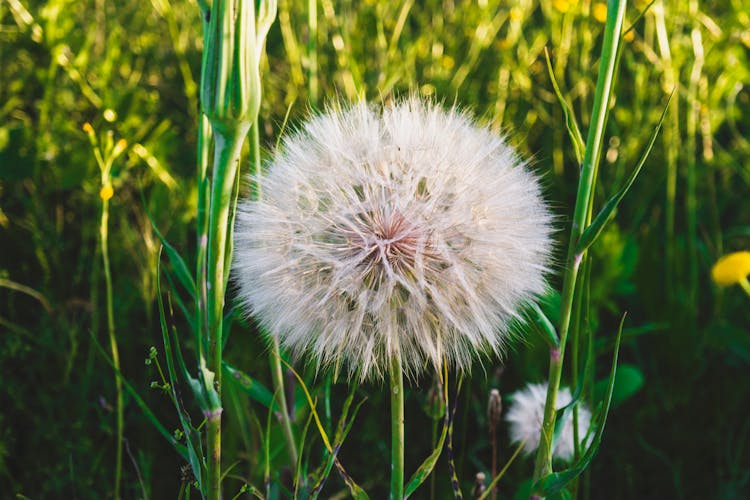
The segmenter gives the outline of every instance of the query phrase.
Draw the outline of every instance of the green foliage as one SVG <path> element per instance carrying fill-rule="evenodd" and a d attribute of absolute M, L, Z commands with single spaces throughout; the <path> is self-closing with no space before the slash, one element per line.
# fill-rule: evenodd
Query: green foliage
<path fill-rule="evenodd" d="M 0 315 L 0 488 L 30 498 L 102 498 L 111 493 L 115 451 L 115 373 L 96 345 L 107 340 L 103 272 L 98 244 L 101 177 L 83 124 L 89 122 L 100 140 L 124 138 L 129 147 L 111 166 L 109 242 L 117 338 L 126 397 L 123 497 L 171 498 L 197 489 L 189 466 L 206 446 L 190 433 L 202 426 L 203 414 L 190 395 L 189 377 L 200 376 L 188 354 L 196 352 L 193 269 L 196 214 L 196 139 L 202 22 L 194 1 L 14 0 L 0 3 L 0 281 Z M 622 312 L 629 311 L 612 392 L 612 409 L 598 450 L 581 479 L 561 490 L 582 498 L 621 496 L 743 498 L 750 492 L 750 452 L 746 402 L 750 396 L 747 297 L 737 288 L 718 289 L 710 283 L 710 266 L 724 252 L 750 249 L 750 60 L 750 19 L 741 0 L 728 0 L 718 5 L 662 0 L 639 17 L 648 2 L 639 0 L 628 10 L 617 90 L 603 145 L 594 214 L 611 204 L 587 239 L 591 278 L 581 316 L 581 358 L 590 360 L 581 385 L 581 401 L 596 404 L 606 393 L 613 340 Z M 586 137 L 603 26 L 591 13 L 597 2 L 517 1 L 317 2 L 315 23 L 310 20 L 307 1 L 279 0 L 279 18 L 269 31 L 258 129 L 264 152 L 276 143 L 288 110 L 291 129 L 313 107 L 364 96 L 377 102 L 410 91 L 468 108 L 495 131 L 503 131 L 545 178 L 548 200 L 558 215 L 563 249 L 582 155 L 568 137 Z M 319 498 L 350 494 L 349 476 L 373 498 L 385 497 L 389 477 L 387 400 L 380 385 L 362 385 L 356 392 L 297 361 L 294 365 L 302 380 L 287 378 L 288 394 L 273 394 L 267 342 L 255 324 L 235 319 L 225 353 L 225 387 L 224 416 L 225 496 L 241 491 L 273 499 L 296 489 L 302 499 L 326 473 Z M 452 424 L 453 461 L 462 491 L 470 492 L 476 472 L 491 473 L 485 402 L 488 391 L 497 386 L 503 395 L 545 376 L 548 344 L 539 336 L 510 347 L 501 376 L 497 360 L 484 360 L 465 381 Z M 446 452 L 435 456 L 444 433 L 421 409 L 431 380 L 407 382 L 405 469 L 418 472 L 427 455 L 434 474 L 413 493 L 418 498 L 451 498 Z M 498 482 L 501 498 L 514 494 L 531 475 L 532 459 L 518 457 Z M 286 398 L 300 457 L 292 464 L 273 397 Z M 542 305 L 545 338 L 554 339 L 559 296 Z M 663 126 L 635 183 L 633 169 L 659 123 Z M 505 463 L 513 451 L 500 429 L 499 463 Z M 663 118 L 664 104 L 674 88 L 676 92 Z M 551 284 L 559 290 L 559 273 L 552 274 Z"/>

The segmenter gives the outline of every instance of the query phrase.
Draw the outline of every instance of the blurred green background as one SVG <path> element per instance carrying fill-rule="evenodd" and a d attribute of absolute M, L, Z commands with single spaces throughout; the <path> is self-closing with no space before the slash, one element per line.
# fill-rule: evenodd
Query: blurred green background
<path fill-rule="evenodd" d="M 127 148 L 114 164 L 109 228 L 116 327 L 124 374 L 170 430 L 179 426 L 164 391 L 150 387 L 159 374 L 144 362 L 152 345 L 161 351 L 155 287 L 159 243 L 146 214 L 191 263 L 194 249 L 197 95 L 202 40 L 198 4 L 193 0 L 0 0 L 0 491 L 9 498 L 107 498 L 112 492 L 115 445 L 114 374 L 93 340 L 107 346 L 103 272 L 98 241 L 101 207 L 99 170 L 83 124 L 89 122 L 101 142 L 127 140 Z M 645 1 L 630 2 L 621 64 L 598 182 L 598 205 L 617 190 L 637 160 L 673 89 L 675 94 L 660 135 L 642 173 L 601 240 L 592 249 L 590 328 L 595 334 L 597 377 L 607 377 L 614 333 L 623 313 L 628 311 L 616 397 L 600 451 L 582 484 L 582 498 L 750 498 L 750 298 L 738 287 L 719 289 L 710 282 L 710 267 L 723 253 L 750 249 L 750 12 L 744 0 L 712 2 L 656 0 L 642 18 Z M 331 99 L 378 101 L 413 92 L 465 107 L 517 147 L 543 176 L 548 198 L 559 218 L 560 262 L 575 194 L 578 168 L 543 58 L 548 48 L 556 76 L 585 131 L 592 102 L 606 5 L 586 0 L 299 1 L 279 0 L 279 14 L 268 39 L 259 135 L 266 152 L 274 146 L 288 109 L 292 127 Z M 504 361 L 485 359 L 465 382 L 457 404 L 454 443 L 464 494 L 469 495 L 475 473 L 490 468 L 486 404 L 491 387 L 505 394 L 546 377 L 547 357 L 543 343 L 533 337 L 516 344 Z M 125 418 L 124 498 L 174 498 L 184 483 L 184 464 L 127 395 Z M 360 386 L 359 395 L 369 397 L 339 455 L 348 472 L 375 498 L 382 498 L 388 485 L 390 437 L 382 386 Z M 257 429 L 265 426 L 267 409 L 238 391 L 230 391 L 224 439 L 225 467 L 235 464 L 224 484 L 229 499 L 246 479 L 261 487 L 263 458 Z M 406 399 L 407 475 L 430 453 L 437 424 L 425 410 L 432 381 L 427 377 L 411 383 Z M 238 320 L 233 326 L 225 358 L 270 387 L 266 345 L 251 325 Z M 325 423 L 332 426 L 348 388 L 340 381 L 327 393 L 324 378 L 304 375 L 313 393 L 332 404 Z M 500 484 L 501 498 L 512 498 L 532 472 L 531 458 L 516 461 Z M 288 466 L 278 424 L 272 422 L 272 482 L 283 483 Z M 446 462 L 440 459 L 432 489 L 436 498 L 452 498 Z M 344 482 L 333 472 L 322 496 L 347 497 Z M 306 458 L 314 468 L 320 461 L 321 441 L 310 431 Z M 310 414 L 297 387 L 297 433 Z M 512 451 L 502 428 L 499 461 L 503 464 Z M 418 491 L 415 498 L 430 498 L 429 484 Z"/>

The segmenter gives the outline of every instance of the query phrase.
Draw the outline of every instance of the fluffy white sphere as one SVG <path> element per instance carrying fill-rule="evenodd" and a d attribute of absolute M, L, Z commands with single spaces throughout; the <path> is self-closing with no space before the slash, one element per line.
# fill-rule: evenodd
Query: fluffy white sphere
<path fill-rule="evenodd" d="M 543 200 L 539 182 L 502 138 L 475 124 L 466 114 L 413 98 L 380 109 L 361 103 L 346 109 L 330 109 L 285 139 L 262 177 L 263 195 L 259 201 L 241 200 L 236 218 L 234 277 L 243 307 L 295 354 L 307 353 L 319 364 L 342 364 L 362 378 L 383 376 L 391 356 L 400 351 L 406 373 L 417 374 L 430 364 L 439 368 L 444 361 L 460 370 L 468 368 L 477 353 L 500 353 L 508 333 L 509 322 L 526 302 L 543 292 L 551 247 L 551 215 Z"/>
<path fill-rule="evenodd" d="M 513 393 L 509 397 L 511 404 L 504 418 L 509 423 L 509 435 L 511 443 L 519 443 L 525 440 L 524 453 L 530 454 L 538 448 L 543 420 L 546 397 L 547 384 L 538 384 L 529 384 L 525 388 Z M 563 429 L 553 449 L 553 457 L 566 461 L 570 460 L 574 453 L 574 442 L 573 416 L 571 412 L 563 423 Z M 579 403 L 578 416 L 578 430 L 579 442 L 585 446 L 587 434 L 590 425 L 591 413 L 583 404 Z M 572 399 L 570 390 L 566 387 L 560 387 L 558 391 L 556 408 L 560 409 L 569 404 Z"/>

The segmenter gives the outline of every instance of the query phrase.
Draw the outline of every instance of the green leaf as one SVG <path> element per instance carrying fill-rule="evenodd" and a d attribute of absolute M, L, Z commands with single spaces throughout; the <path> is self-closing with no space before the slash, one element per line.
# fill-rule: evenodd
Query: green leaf
<path fill-rule="evenodd" d="M 272 407 L 273 395 L 264 385 L 240 370 L 233 367 L 225 361 L 222 361 L 222 368 L 225 375 L 234 382 L 242 390 L 250 396 L 250 398 L 268 408 Z"/>
<path fill-rule="evenodd" d="M 635 394 L 644 385 L 644 377 L 642 372 L 638 367 L 631 365 L 623 364 L 618 367 L 612 398 L 612 404 L 616 406 Z M 604 379 L 596 382 L 594 389 L 594 394 L 604 394 L 607 388 L 608 380 Z"/>
<path fill-rule="evenodd" d="M 588 249 L 599 237 L 608 223 L 611 219 L 620 203 L 634 183 L 651 151 L 661 128 L 674 93 L 674 91 L 670 95 L 656 127 L 652 133 L 646 146 L 639 160 L 627 180 L 624 186 L 613 196 L 607 201 L 591 223 L 583 232 L 576 246 L 576 254 L 580 255 Z"/>
<path fill-rule="evenodd" d="M 159 317 L 172 399 L 173 403 L 178 414 L 183 432 L 186 438 L 188 459 L 200 490 L 203 491 L 206 467 L 202 451 L 199 432 L 192 426 L 189 414 L 183 407 L 178 389 L 179 384 L 174 365 L 173 352 L 163 304 L 161 285 L 161 269 L 160 265 L 161 253 L 160 249 L 157 260 L 156 280 Z M 187 381 L 192 382 L 180 354 L 180 362 Z M 181 353 L 178 339 L 175 333 L 176 352 Z"/>
<path fill-rule="evenodd" d="M 328 454 L 326 462 L 323 466 L 319 475 L 312 489 L 312 498 L 317 498 L 334 465 L 336 465 L 337 469 L 349 488 L 352 495 L 356 498 L 367 498 L 366 494 L 346 472 L 338 461 L 337 456 L 340 449 L 351 428 L 359 410 L 367 398 L 363 398 L 356 406 L 353 411 L 352 417 L 347 422 L 347 418 L 355 392 L 357 386 L 353 385 L 343 405 L 336 432 L 333 445 L 333 451 Z"/>
<path fill-rule="evenodd" d="M 569 105 L 563 96 L 556 80 L 547 48 L 545 46 L 545 54 L 546 62 L 551 81 L 556 95 L 563 110 L 565 118 L 567 130 L 574 147 L 574 151 L 579 165 L 582 164 L 585 147 L 584 141 L 579 128 L 577 122 L 573 109 Z"/>
<path fill-rule="evenodd" d="M 559 347 L 559 338 L 556 329 L 547 316 L 546 316 L 537 303 L 532 303 L 529 309 L 530 310 L 529 314 L 531 318 L 534 329 L 540 334 L 551 347 Z"/>
<path fill-rule="evenodd" d="M 437 444 L 432 453 L 428 456 L 409 480 L 404 489 L 404 498 L 406 498 L 414 492 L 426 479 L 432 472 L 436 463 L 440 456 L 445 442 L 450 421 L 448 409 L 449 407 L 447 387 L 447 368 L 443 376 L 443 398 L 445 405 L 443 428 Z"/>
<path fill-rule="evenodd" d="M 142 190 L 141 190 L 141 197 L 145 212 L 148 218 L 154 232 L 157 236 L 162 244 L 174 271 L 178 279 L 197 303 L 197 288 L 195 282 L 184 261 L 175 248 L 171 246 L 158 229 L 147 207 Z"/>
<path fill-rule="evenodd" d="M 299 487 L 306 482 L 307 470 L 307 461 L 303 461 L 303 453 L 299 453 L 294 477 L 294 498 L 300 498 Z M 298 450 L 304 450 L 306 437 L 312 420 L 312 414 L 309 415 L 303 428 L 298 445 Z"/>
<path fill-rule="evenodd" d="M 533 491 L 543 496 L 548 497 L 563 490 L 568 484 L 576 478 L 586 469 L 597 452 L 601 441 L 614 390 L 614 385 L 617 369 L 617 362 L 623 326 L 626 315 L 623 315 L 619 327 L 614 348 L 612 366 L 608 382 L 607 392 L 603 400 L 600 404 L 602 410 L 599 414 L 596 432 L 590 446 L 577 462 L 569 468 L 559 472 L 553 472 L 541 478 L 534 484 Z"/>

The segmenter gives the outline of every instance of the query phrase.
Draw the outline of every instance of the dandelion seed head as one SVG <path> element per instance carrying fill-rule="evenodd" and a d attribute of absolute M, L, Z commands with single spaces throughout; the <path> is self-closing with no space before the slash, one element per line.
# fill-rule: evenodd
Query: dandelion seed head
<path fill-rule="evenodd" d="M 524 388 L 511 394 L 509 398 L 511 402 L 504 419 L 509 425 L 509 435 L 511 443 L 518 443 L 525 442 L 523 450 L 526 455 L 531 454 L 538 448 L 543 420 L 547 389 L 547 383 L 529 384 Z M 553 449 L 553 457 L 569 462 L 574 453 L 574 441 L 573 416 L 572 411 L 563 423 L 562 431 Z M 584 405 L 579 403 L 578 412 L 578 430 L 579 442 L 583 445 L 590 442 L 591 436 L 587 436 L 592 414 Z M 556 409 L 560 409 L 569 404 L 572 399 L 570 390 L 566 387 L 560 387 L 558 391 Z"/>
<path fill-rule="evenodd" d="M 261 179 L 263 197 L 258 201 L 245 200 L 239 204 L 235 232 L 234 278 L 238 286 L 240 302 L 281 344 L 296 354 L 308 354 L 320 365 L 341 364 L 362 378 L 379 378 L 386 372 L 390 356 L 399 351 L 406 374 L 417 375 L 429 365 L 440 367 L 444 361 L 459 370 L 467 370 L 478 353 L 500 353 L 508 337 L 510 320 L 518 316 L 520 307 L 544 291 L 551 247 L 551 216 L 542 198 L 538 180 L 503 139 L 478 126 L 465 114 L 412 98 L 379 109 L 360 103 L 348 108 L 335 107 L 314 118 L 284 140 Z"/>

